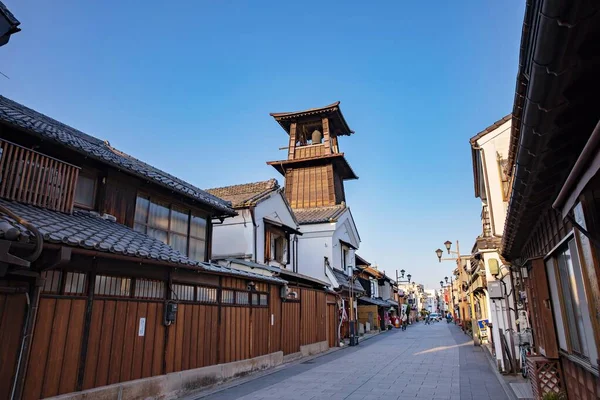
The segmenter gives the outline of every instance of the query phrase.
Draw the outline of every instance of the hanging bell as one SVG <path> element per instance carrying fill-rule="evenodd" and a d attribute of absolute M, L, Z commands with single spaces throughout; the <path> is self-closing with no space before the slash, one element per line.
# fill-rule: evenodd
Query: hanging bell
<path fill-rule="evenodd" d="M 314 130 L 312 134 L 312 144 L 320 144 L 322 141 L 322 132 L 318 130 Z"/>

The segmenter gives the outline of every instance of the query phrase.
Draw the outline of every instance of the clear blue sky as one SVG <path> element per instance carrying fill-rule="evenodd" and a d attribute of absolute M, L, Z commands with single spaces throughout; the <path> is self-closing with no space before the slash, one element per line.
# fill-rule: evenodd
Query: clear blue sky
<path fill-rule="evenodd" d="M 175 2 L 153 1 L 3 0 L 20 21 L 22 30 L 0 49 L 0 70 L 11 78 L 0 77 L 0 93 L 95 136 L 108 140 L 116 147 L 203 188 L 276 178 L 283 184 L 283 178 L 264 162 L 286 157 L 277 147 L 286 146 L 286 134 L 269 116 L 269 112 L 290 111 L 325 105 L 340 99 L 344 115 L 356 135 L 340 139 L 340 147 L 360 179 L 346 183 L 346 194 L 362 239 L 360 254 L 392 276 L 397 268 L 409 271 L 415 279 L 435 289 L 452 268 L 450 263 L 439 264 L 433 251 L 448 239 L 461 241 L 463 252 L 469 252 L 480 229 L 480 202 L 474 198 L 469 138 L 512 110 L 524 1 L 468 1 L 404 2 L 326 1 L 280 2 L 183 0 Z"/>

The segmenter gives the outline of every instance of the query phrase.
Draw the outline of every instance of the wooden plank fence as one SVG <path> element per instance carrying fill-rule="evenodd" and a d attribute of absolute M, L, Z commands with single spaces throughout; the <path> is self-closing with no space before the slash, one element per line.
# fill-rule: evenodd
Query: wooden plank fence
<path fill-rule="evenodd" d="M 129 297 L 94 297 L 93 290 L 82 291 L 79 295 L 42 293 L 24 389 L 24 399 L 31 400 L 179 371 L 242 360 L 281 351 L 285 354 L 298 353 L 302 345 L 325 341 L 332 345 L 336 344 L 335 331 L 337 316 L 334 296 L 318 290 L 298 288 L 299 300 L 281 301 L 279 286 L 257 282 L 255 292 L 247 291 L 246 281 L 233 278 L 223 278 L 218 292 L 229 291 L 236 294 L 235 304 L 225 304 L 220 300 L 214 304 L 181 301 L 178 305 L 176 322 L 169 326 L 163 324 L 165 300 Z M 140 333 L 140 319 L 145 320 L 145 329 Z M 0 301 L 0 312 L 6 301 L 4 296 Z M 7 335 L 3 329 L 0 335 Z"/>

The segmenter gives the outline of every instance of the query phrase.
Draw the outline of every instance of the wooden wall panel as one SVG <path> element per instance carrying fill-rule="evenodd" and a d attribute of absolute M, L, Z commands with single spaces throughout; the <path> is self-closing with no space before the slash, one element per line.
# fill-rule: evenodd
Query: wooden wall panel
<path fill-rule="evenodd" d="M 295 353 L 300 351 L 300 303 L 288 301 L 282 304 L 282 322 L 283 326 L 282 343 L 282 349 L 285 355 Z"/>
<path fill-rule="evenodd" d="M 292 208 L 303 208 L 329 206 L 336 204 L 336 191 L 334 181 L 334 174 L 332 165 L 324 165 L 322 166 L 312 166 L 288 170 L 286 174 L 286 196 Z M 343 194 L 343 184 L 340 189 Z"/>
<path fill-rule="evenodd" d="M 326 293 L 320 291 L 316 293 L 316 308 L 317 308 L 316 312 L 318 321 L 317 326 L 317 334 L 316 338 L 318 342 L 327 341 L 327 331 L 328 327 L 327 314 L 327 297 Z"/>
<path fill-rule="evenodd" d="M 164 341 L 164 326 L 162 322 L 162 303 L 119 300 L 94 300 L 92 311 L 87 356 L 85 362 L 85 371 L 83 379 L 83 390 L 114 383 L 162 374 L 162 361 L 164 357 L 163 345 Z M 146 318 L 145 331 L 143 336 L 139 336 L 138 331 L 140 318 Z"/>
<path fill-rule="evenodd" d="M 217 364 L 216 353 L 217 336 L 218 328 L 218 306 L 191 304 L 179 304 L 176 323 L 168 327 L 169 331 L 167 347 L 167 372 L 174 372 Z"/>
<path fill-rule="evenodd" d="M 250 326 L 250 308 L 230 306 L 221 308 L 221 318 L 219 363 L 225 363 L 250 358 L 251 351 L 250 340 L 251 331 Z"/>
<path fill-rule="evenodd" d="M 252 308 L 252 352 L 251 357 L 255 357 L 268 354 L 270 353 L 269 345 L 270 321 L 269 308 Z"/>
<path fill-rule="evenodd" d="M 86 303 L 85 299 L 61 299 L 41 298 L 33 341 L 24 393 L 24 399 L 35 399 L 54 396 L 75 391 Z"/>
<path fill-rule="evenodd" d="M 118 223 L 133 227 L 137 194 L 137 190 L 136 186 L 123 184 L 111 176 L 104 187 L 104 192 L 103 201 L 99 206 L 100 211 L 115 216 Z"/>
<path fill-rule="evenodd" d="M 280 296 L 280 290 L 279 286 L 273 285 L 270 290 L 269 307 L 269 311 L 273 318 L 273 325 L 269 325 L 270 332 L 269 337 L 269 345 L 270 353 L 283 350 L 281 346 L 282 332 L 282 302 Z"/>
<path fill-rule="evenodd" d="M 27 310 L 25 294 L 0 294 L 0 395 L 0 399 L 9 398 L 9 396 L 16 371 L 18 355 L 20 350 L 21 338 Z"/>
<path fill-rule="evenodd" d="M 558 346 L 555 334 L 554 320 L 552 311 L 549 307 L 550 303 L 550 297 L 545 264 L 543 258 L 538 258 L 532 261 L 532 266 L 527 284 L 530 289 L 529 293 L 531 296 L 528 303 L 530 312 L 537 317 L 531 319 L 533 325 L 532 330 L 536 347 L 544 349 L 546 358 L 558 358 Z"/>
<path fill-rule="evenodd" d="M 327 334 L 327 338 L 329 347 L 338 347 L 337 338 L 337 309 L 335 304 L 328 303 L 327 306 L 327 327 L 328 325 Z"/>
<path fill-rule="evenodd" d="M 327 331 L 328 327 L 327 320 L 327 301 L 326 293 L 310 289 L 301 289 L 301 344 L 304 345 L 328 340 L 327 339 Z"/>

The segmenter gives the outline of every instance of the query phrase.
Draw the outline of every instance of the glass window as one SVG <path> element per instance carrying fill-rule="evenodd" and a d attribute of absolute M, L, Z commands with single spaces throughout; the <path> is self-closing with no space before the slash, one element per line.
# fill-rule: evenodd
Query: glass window
<path fill-rule="evenodd" d="M 574 239 L 571 239 L 567 247 L 562 248 L 556 255 L 558 265 L 560 281 L 567 325 L 571 347 L 573 352 L 586 357 L 589 356 L 588 347 L 586 340 L 585 333 L 582 310 L 584 298 L 580 298 L 580 295 L 574 269 L 572 254 L 577 254 L 574 247 Z"/>
<path fill-rule="evenodd" d="M 130 289 L 131 287 L 131 279 L 129 278 L 106 276 L 100 275 L 96 276 L 95 284 L 94 293 L 99 296 L 129 297 L 131 293 Z"/>
<path fill-rule="evenodd" d="M 96 179 L 93 177 L 87 176 L 80 174 L 77 179 L 75 191 L 74 202 L 76 205 L 87 208 L 94 208 L 95 204 L 96 186 Z"/>
<path fill-rule="evenodd" d="M 171 225 L 170 230 L 177 233 L 187 236 L 188 232 L 189 211 L 179 209 L 179 208 L 174 207 L 171 211 Z"/>
<path fill-rule="evenodd" d="M 138 196 L 136 202 L 135 221 L 136 223 L 146 225 L 148 220 L 149 207 L 150 203 L 149 199 L 144 197 Z"/>
<path fill-rule="evenodd" d="M 203 287 L 198 287 L 197 290 L 197 302 L 213 303 L 217 303 L 217 289 L 215 288 Z"/>
<path fill-rule="evenodd" d="M 249 301 L 249 293 L 247 292 L 236 292 L 236 304 L 242 305 L 246 305 L 250 304 Z"/>
<path fill-rule="evenodd" d="M 155 201 L 152 201 L 149 208 L 148 225 L 161 230 L 168 231 L 169 227 L 169 207 L 163 203 L 159 203 Z"/>
<path fill-rule="evenodd" d="M 268 298 L 267 294 L 260 294 L 260 305 L 263 306 L 267 306 L 268 304 Z"/>
<path fill-rule="evenodd" d="M 269 225 L 265 226 L 265 262 L 275 261 L 281 264 L 287 265 L 289 261 L 288 258 L 288 245 L 289 235 L 282 231 Z"/>
<path fill-rule="evenodd" d="M 147 197 L 142 196 L 138 196 L 136 206 L 134 229 L 135 231 L 146 234 L 169 245 L 175 250 L 195 261 L 205 261 L 206 253 L 207 219 L 195 215 L 191 215 L 189 210 L 162 202 L 156 201 Z"/>
<path fill-rule="evenodd" d="M 188 257 L 192 260 L 197 261 L 204 261 L 206 253 L 206 242 L 207 241 L 193 238 L 190 238 L 189 243 L 189 253 Z"/>
<path fill-rule="evenodd" d="M 206 229 L 207 223 L 206 219 L 198 216 L 192 215 L 191 221 L 191 225 L 190 236 L 200 239 L 206 240 Z"/>

